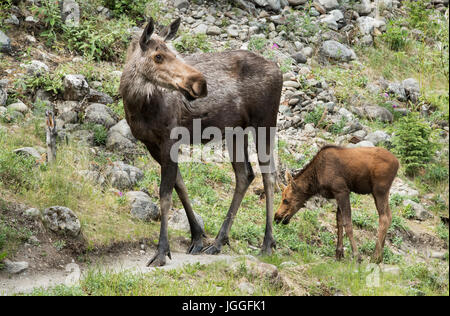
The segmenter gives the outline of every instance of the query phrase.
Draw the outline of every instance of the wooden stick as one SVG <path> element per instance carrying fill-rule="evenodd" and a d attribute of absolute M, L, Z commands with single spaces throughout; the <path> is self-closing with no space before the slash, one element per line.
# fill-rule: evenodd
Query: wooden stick
<path fill-rule="evenodd" d="M 48 163 L 52 163 L 56 158 L 56 139 L 57 135 L 56 126 L 56 122 L 54 118 L 54 111 L 52 110 L 47 110 L 46 113 L 46 127 L 47 125 L 46 132 L 47 154 L 47 161 Z"/>

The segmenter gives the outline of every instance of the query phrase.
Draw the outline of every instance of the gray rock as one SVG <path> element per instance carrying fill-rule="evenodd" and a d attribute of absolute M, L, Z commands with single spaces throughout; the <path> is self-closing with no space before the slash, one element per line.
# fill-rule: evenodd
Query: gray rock
<path fill-rule="evenodd" d="M 7 108 L 6 108 L 2 106 L 0 106 L 0 117 L 4 116 L 7 112 Z"/>
<path fill-rule="evenodd" d="M 209 26 L 206 32 L 207 35 L 216 36 L 221 34 L 222 33 L 222 29 L 220 27 L 213 25 L 214 26 Z"/>
<path fill-rule="evenodd" d="M 362 141 L 356 144 L 349 144 L 348 147 L 351 148 L 368 147 L 375 147 L 375 146 L 372 142 L 365 140 L 363 141 Z"/>
<path fill-rule="evenodd" d="M 20 25 L 20 22 L 16 15 L 12 14 L 11 14 L 9 18 L 5 19 L 5 23 L 7 24 L 16 25 L 16 26 Z"/>
<path fill-rule="evenodd" d="M 108 150 L 119 151 L 127 151 L 132 150 L 136 148 L 136 140 L 132 134 L 131 130 L 125 119 L 123 119 L 118 123 L 111 128 L 108 132 L 106 143 L 106 147 Z"/>
<path fill-rule="evenodd" d="M 174 6 L 178 9 L 180 10 L 181 9 L 188 9 L 189 7 L 189 2 L 186 0 L 175 0 L 174 2 Z"/>
<path fill-rule="evenodd" d="M 155 220 L 153 221 L 159 220 L 160 216 L 160 211 L 158 205 L 155 204 L 146 193 L 139 191 L 131 191 L 126 193 L 127 200 L 128 200 L 131 206 L 131 212 L 132 216 L 136 218 L 145 221 Z"/>
<path fill-rule="evenodd" d="M 129 165 L 119 161 L 120 162 L 114 162 L 112 166 L 110 166 L 106 172 L 106 177 L 113 187 L 121 190 L 133 188 L 137 183 L 139 181 L 143 178 L 144 174 L 139 168 Z"/>
<path fill-rule="evenodd" d="M 87 146 L 92 146 L 94 143 L 94 134 L 92 131 L 86 130 L 75 130 L 77 131 L 73 131 L 70 135 L 70 138 L 77 142 Z"/>
<path fill-rule="evenodd" d="M 40 153 L 35 148 L 31 147 L 22 147 L 24 148 L 19 148 L 15 150 L 14 149 L 14 153 L 26 156 L 36 158 L 34 159 L 39 160 L 42 158 Z"/>
<path fill-rule="evenodd" d="M 99 124 L 104 126 L 108 129 L 117 123 L 114 118 L 114 114 L 112 110 L 104 104 L 97 103 L 93 103 L 86 108 L 85 118 L 85 122 L 90 123 Z"/>
<path fill-rule="evenodd" d="M 49 72 L 49 67 L 44 63 L 40 61 L 36 60 L 32 60 L 30 63 L 25 65 L 25 69 L 27 70 L 27 74 L 30 75 L 35 76 L 39 74 L 43 74 Z"/>
<path fill-rule="evenodd" d="M 376 28 L 377 30 L 381 31 L 385 29 L 386 23 L 382 20 L 378 20 L 368 16 L 362 16 L 364 17 L 360 17 L 356 20 L 360 33 L 363 35 L 373 35 L 375 30 Z"/>
<path fill-rule="evenodd" d="M 393 119 L 393 115 L 389 110 L 384 107 L 379 106 L 375 105 L 371 105 L 367 106 L 364 106 L 362 109 L 366 117 L 375 120 L 379 120 L 379 121 L 392 123 Z"/>
<path fill-rule="evenodd" d="M 288 0 L 289 5 L 292 6 L 296 6 L 304 4 L 308 2 L 308 0 Z"/>
<path fill-rule="evenodd" d="M 256 278 L 261 278 L 271 280 L 278 280 L 279 276 L 278 270 L 276 266 L 271 264 L 260 262 L 255 259 L 251 257 L 246 256 L 245 261 L 237 261 L 230 265 L 231 270 L 236 272 L 241 270 L 244 266 L 248 274 Z"/>
<path fill-rule="evenodd" d="M 390 191 L 390 195 L 397 194 L 401 196 L 412 197 L 416 197 L 420 193 L 416 190 L 412 188 L 407 184 L 400 178 L 396 177 L 398 178 L 395 178 Z"/>
<path fill-rule="evenodd" d="M 294 88 L 296 89 L 300 87 L 300 83 L 299 83 L 296 81 L 287 81 L 283 82 L 283 84 L 284 87 L 289 87 Z"/>
<path fill-rule="evenodd" d="M 337 61 L 346 62 L 356 59 L 356 55 L 352 49 L 336 41 L 332 40 L 328 40 L 323 42 L 319 52 L 320 55 L 325 58 L 330 59 Z"/>
<path fill-rule="evenodd" d="M 110 104 L 114 102 L 114 100 L 107 94 L 103 92 L 98 91 L 93 89 L 90 89 L 87 98 L 88 101 L 93 103 Z"/>
<path fill-rule="evenodd" d="M 27 262 L 13 262 L 7 259 L 2 263 L 4 263 L 6 272 L 12 274 L 18 274 L 28 269 L 29 265 L 29 263 Z"/>
<path fill-rule="evenodd" d="M 11 41 L 9 37 L 4 33 L 0 30 L 0 52 L 5 53 L 10 53 L 12 49 L 11 46 Z"/>
<path fill-rule="evenodd" d="M 407 78 L 409 79 L 405 79 L 402 83 L 402 86 L 406 94 L 407 98 L 413 102 L 413 103 L 417 103 L 419 101 L 420 93 L 420 87 L 419 83 L 416 79 L 412 78 Z"/>
<path fill-rule="evenodd" d="M 388 84 L 387 90 L 389 94 L 395 96 L 398 100 L 403 102 L 407 101 L 406 91 L 405 90 L 402 84 L 397 82 L 392 82 Z"/>
<path fill-rule="evenodd" d="M 339 114 L 347 119 L 347 121 L 352 121 L 354 118 L 353 114 L 345 108 L 340 108 L 338 111 Z"/>
<path fill-rule="evenodd" d="M 4 88 L 0 86 L 0 106 L 4 106 L 6 103 L 8 96 L 6 89 L 4 89 Z"/>
<path fill-rule="evenodd" d="M 76 27 L 79 26 L 80 16 L 80 9 L 78 3 L 74 0 L 64 0 L 62 4 L 61 11 L 61 17 L 63 22 L 67 25 Z"/>
<path fill-rule="evenodd" d="M 184 209 L 179 209 L 181 210 L 175 210 L 172 214 L 169 219 L 168 224 L 172 229 L 184 231 L 186 232 L 190 232 L 190 226 Z M 203 230 L 204 230 L 204 222 L 201 216 L 194 212 L 197 221 Z"/>
<path fill-rule="evenodd" d="M 339 4 L 337 0 L 318 0 L 318 4 L 319 3 L 328 11 L 330 11 L 338 8 Z"/>
<path fill-rule="evenodd" d="M 200 24 L 191 31 L 195 34 L 205 34 L 207 33 L 208 27 L 207 25 L 202 23 L 203 24 Z"/>
<path fill-rule="evenodd" d="M 307 60 L 306 56 L 305 56 L 300 52 L 298 52 L 294 54 L 290 57 L 297 63 L 299 63 L 303 64 L 307 62 Z"/>
<path fill-rule="evenodd" d="M 344 23 L 344 17 L 343 13 L 339 10 L 331 10 L 328 15 L 324 16 L 320 21 L 323 23 L 327 24 L 328 27 L 336 31 L 342 27 Z"/>
<path fill-rule="evenodd" d="M 37 24 L 38 22 L 39 24 L 39 19 L 38 19 L 33 16 L 27 16 L 25 19 L 25 21 L 28 25 L 33 26 Z"/>
<path fill-rule="evenodd" d="M 26 210 L 25 209 L 24 214 L 25 216 L 31 218 L 36 218 L 40 217 L 41 214 L 39 209 L 35 208 L 30 208 Z"/>
<path fill-rule="evenodd" d="M 235 38 L 239 36 L 239 32 L 240 30 L 238 26 L 236 25 L 231 25 L 227 27 L 227 31 L 228 35 Z"/>
<path fill-rule="evenodd" d="M 420 204 L 408 199 L 403 201 L 403 205 L 406 206 L 410 205 L 414 211 L 415 213 L 414 219 L 416 219 L 420 221 L 424 221 L 428 219 L 433 218 L 433 215 L 429 212 Z"/>
<path fill-rule="evenodd" d="M 79 220 L 73 211 L 66 207 L 58 206 L 54 206 L 44 210 L 43 215 L 43 222 L 48 228 L 54 232 L 72 237 L 76 237 L 80 234 L 81 230 L 81 225 Z"/>
<path fill-rule="evenodd" d="M 79 101 L 83 99 L 90 91 L 87 81 L 83 75 L 66 75 L 63 80 L 64 92 L 63 94 L 64 100 L 68 100 Z"/>
<path fill-rule="evenodd" d="M 22 102 L 18 102 L 11 104 L 6 108 L 10 111 L 16 111 L 24 114 L 28 112 L 29 110 L 29 108 Z"/>
<path fill-rule="evenodd" d="M 313 48 L 309 47 L 304 47 L 301 52 L 308 58 L 312 57 L 314 51 Z"/>
<path fill-rule="evenodd" d="M 370 14 L 372 10 L 372 6 L 370 0 L 361 0 L 361 2 L 360 3 L 356 3 L 354 6 L 355 9 L 358 14 L 362 16 Z"/>
<path fill-rule="evenodd" d="M 281 4 L 280 0 L 252 0 L 255 4 L 261 7 L 262 7 L 273 10 L 274 11 L 279 11 L 281 8 Z"/>
<path fill-rule="evenodd" d="M 369 141 L 375 145 L 377 145 L 382 142 L 389 142 L 391 138 L 386 132 L 379 130 L 369 134 L 365 137 L 366 142 L 367 141 Z"/>

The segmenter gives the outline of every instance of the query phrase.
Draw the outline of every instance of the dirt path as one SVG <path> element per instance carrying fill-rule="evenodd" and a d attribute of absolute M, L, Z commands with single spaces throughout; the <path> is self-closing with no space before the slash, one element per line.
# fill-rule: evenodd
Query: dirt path
<path fill-rule="evenodd" d="M 133 273 L 144 273 L 153 271 L 156 268 L 149 268 L 145 266 L 149 256 L 148 254 L 141 254 L 129 253 L 115 256 L 109 255 L 96 259 L 93 263 L 83 266 L 73 263 L 66 265 L 65 269 L 57 270 L 50 270 L 43 273 L 37 273 L 33 274 L 26 271 L 18 275 L 12 275 L 0 274 L 0 296 L 5 295 L 11 295 L 17 293 L 29 293 L 35 288 L 41 287 L 46 288 L 61 284 L 72 285 L 78 283 L 83 274 L 91 268 L 102 270 L 107 270 L 116 272 L 129 271 Z M 184 265 L 197 263 L 204 264 L 209 264 L 220 261 L 233 261 L 236 257 L 228 255 L 217 255 L 213 256 L 209 255 L 190 255 L 183 253 L 172 253 L 172 260 L 167 259 L 167 265 L 158 269 L 171 270 L 180 268 Z"/>

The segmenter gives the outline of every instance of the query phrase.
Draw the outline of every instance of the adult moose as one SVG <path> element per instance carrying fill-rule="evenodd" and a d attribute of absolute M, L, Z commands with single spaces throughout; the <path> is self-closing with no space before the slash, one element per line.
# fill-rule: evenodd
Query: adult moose
<path fill-rule="evenodd" d="M 277 65 L 256 54 L 244 50 L 193 55 L 180 59 L 168 47 L 165 42 L 175 37 L 180 24 L 180 19 L 175 20 L 158 35 L 154 34 L 154 21 L 150 19 L 140 38 L 134 39 L 130 45 L 120 84 L 120 91 L 123 101 L 127 121 L 134 136 L 145 144 L 152 156 L 161 166 L 160 202 L 161 214 L 161 230 L 156 254 L 151 258 L 147 265 L 160 266 L 165 264 L 167 256 L 171 257 L 168 239 L 167 225 L 172 193 L 175 189 L 185 209 L 191 230 L 191 245 L 187 253 L 197 254 L 203 251 L 208 254 L 217 254 L 228 241 L 229 232 L 238 209 L 247 189 L 254 178 L 252 167 L 248 159 L 248 135 L 245 136 L 243 161 L 234 158 L 237 152 L 236 143 L 232 147 L 231 163 L 235 173 L 236 185 L 232 201 L 225 220 L 213 244 L 204 248 L 203 241 L 205 234 L 195 218 L 177 162 L 170 158 L 170 150 L 177 140 L 170 137 L 172 129 L 184 126 L 192 133 L 194 119 L 200 119 L 202 130 L 208 127 L 217 127 L 223 133 L 226 128 L 255 128 L 257 133 L 266 132 L 264 152 L 258 152 L 259 167 L 264 167 L 272 163 L 273 137 L 269 130 L 275 128 L 282 87 L 282 75 Z M 270 254 L 275 243 L 272 233 L 274 176 L 273 172 L 262 173 L 266 197 L 266 229 L 262 249 L 263 253 Z M 271 159 L 261 159 L 263 155 Z"/>
<path fill-rule="evenodd" d="M 372 194 L 379 214 L 379 220 L 378 237 L 373 260 L 378 263 L 382 262 L 383 250 L 387 231 L 391 223 L 392 216 L 389 204 L 389 192 L 399 167 L 399 163 L 396 157 L 384 148 L 345 148 L 329 145 L 322 148 L 311 161 L 294 177 L 287 173 L 288 186 L 283 190 L 281 203 L 275 215 L 276 222 L 288 223 L 298 210 L 304 206 L 307 200 L 315 194 L 319 194 L 328 199 L 335 198 L 337 203 L 337 227 L 338 233 L 336 253 L 336 258 L 340 259 L 344 256 L 343 245 L 343 229 L 345 228 L 347 236 L 350 240 L 353 256 L 360 260 L 357 247 L 353 235 L 350 199 L 350 192 L 361 194 Z"/>

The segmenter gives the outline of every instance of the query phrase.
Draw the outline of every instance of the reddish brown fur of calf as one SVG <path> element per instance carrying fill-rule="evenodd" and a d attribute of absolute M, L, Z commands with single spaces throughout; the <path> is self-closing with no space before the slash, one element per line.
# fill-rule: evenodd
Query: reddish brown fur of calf
<path fill-rule="evenodd" d="M 343 255 L 343 231 L 344 227 L 351 242 L 353 255 L 359 257 L 353 234 L 350 200 L 350 192 L 361 194 L 373 194 L 379 216 L 379 222 L 378 237 L 374 257 L 374 262 L 381 262 L 384 245 L 387 231 L 390 225 L 392 217 L 389 205 L 389 192 L 399 167 L 399 163 L 396 157 L 384 148 L 345 148 L 334 146 L 325 146 L 302 171 L 293 178 L 288 174 L 288 185 L 282 194 L 282 200 L 274 219 L 287 225 L 295 213 L 304 206 L 307 200 L 314 195 L 319 194 L 329 199 L 334 198 L 338 203 L 337 216 L 337 232 L 338 236 L 336 254 L 337 259 L 341 259 Z"/>

